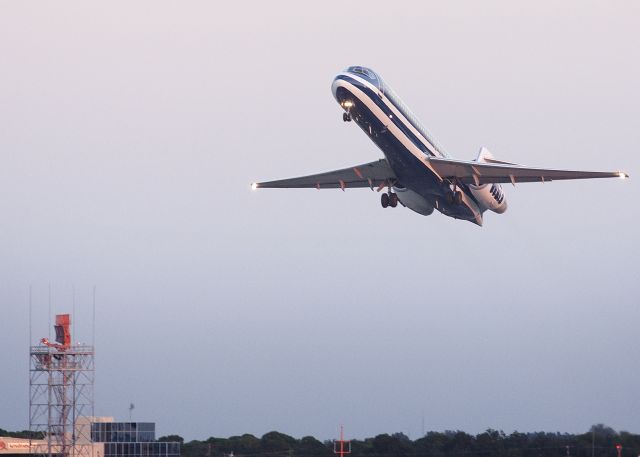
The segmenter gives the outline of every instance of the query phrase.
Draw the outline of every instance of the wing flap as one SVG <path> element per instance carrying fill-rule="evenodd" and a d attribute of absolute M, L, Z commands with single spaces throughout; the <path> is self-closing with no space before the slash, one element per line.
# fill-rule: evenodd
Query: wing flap
<path fill-rule="evenodd" d="M 580 171 L 537 168 L 499 162 L 494 160 L 489 163 L 470 161 L 464 161 L 436 158 L 429 158 L 430 163 L 435 172 L 443 178 L 455 178 L 462 183 L 479 185 L 489 183 L 547 182 L 545 181 L 601 178 L 624 178 L 629 176 L 623 172 Z"/>
<path fill-rule="evenodd" d="M 372 188 L 387 184 L 397 179 L 385 158 L 376 161 L 328 172 L 300 177 L 257 183 L 253 184 L 254 188 L 315 188 L 319 189 L 352 188 L 357 188 L 368 187 Z"/>

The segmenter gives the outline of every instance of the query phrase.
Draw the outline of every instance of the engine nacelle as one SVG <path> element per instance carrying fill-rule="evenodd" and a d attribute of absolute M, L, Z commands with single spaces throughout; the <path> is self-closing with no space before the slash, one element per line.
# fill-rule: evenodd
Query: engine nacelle
<path fill-rule="evenodd" d="M 507 204 L 504 192 L 500 184 L 489 183 L 477 186 L 473 185 L 469 185 L 470 190 L 476 199 L 481 212 L 488 210 L 501 214 L 505 212 L 507 208 Z M 492 154 L 486 147 L 481 147 L 475 161 L 478 162 L 487 162 L 487 159 L 494 159 Z"/>
<path fill-rule="evenodd" d="M 434 208 L 428 201 L 418 194 L 412 191 L 402 187 L 395 187 L 394 185 L 394 190 L 397 194 L 400 201 L 403 205 L 414 211 L 418 213 L 426 216 L 430 215 L 434 212 Z"/>
<path fill-rule="evenodd" d="M 505 195 L 501 185 L 499 184 L 484 184 L 479 186 L 469 185 L 470 190 L 477 201 L 481 211 L 490 210 L 496 213 L 501 214 L 505 212 L 507 208 L 507 204 Z"/>

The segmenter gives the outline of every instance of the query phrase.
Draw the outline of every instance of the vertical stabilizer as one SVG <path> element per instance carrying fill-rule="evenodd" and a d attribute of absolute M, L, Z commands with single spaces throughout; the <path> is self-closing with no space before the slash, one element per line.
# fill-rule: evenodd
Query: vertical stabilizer
<path fill-rule="evenodd" d="M 485 146 L 481 147 L 475 160 L 477 162 L 491 162 L 491 159 L 494 159 L 493 155 Z M 485 160 L 488 159 L 490 160 Z"/>

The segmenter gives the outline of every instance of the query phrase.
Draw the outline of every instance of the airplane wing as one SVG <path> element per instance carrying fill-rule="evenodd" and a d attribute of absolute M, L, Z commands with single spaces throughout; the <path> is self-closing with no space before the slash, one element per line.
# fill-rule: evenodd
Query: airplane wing
<path fill-rule="evenodd" d="M 301 177 L 272 181 L 252 184 L 252 188 L 313 188 L 322 189 L 349 188 L 376 187 L 385 186 L 397 179 L 385 158 L 376 161 L 334 171 Z"/>
<path fill-rule="evenodd" d="M 431 168 L 442 178 L 455 178 L 462 183 L 479 185 L 487 183 L 507 183 L 532 182 L 543 182 L 557 180 L 587 179 L 596 178 L 628 178 L 627 174 L 619 171 L 613 172 L 560 170 L 554 169 L 533 168 L 489 159 L 489 163 L 472 161 L 465 161 L 437 158 L 428 158 Z"/>

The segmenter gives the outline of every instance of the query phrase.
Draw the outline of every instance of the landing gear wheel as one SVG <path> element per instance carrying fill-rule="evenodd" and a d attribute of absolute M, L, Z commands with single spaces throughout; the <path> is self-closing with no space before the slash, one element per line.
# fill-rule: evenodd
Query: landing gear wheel
<path fill-rule="evenodd" d="M 351 121 L 351 117 L 349 113 L 345 112 L 344 114 L 343 112 L 343 121 L 345 122 L 349 122 Z"/>
<path fill-rule="evenodd" d="M 388 194 L 385 193 L 381 195 L 381 204 L 383 208 L 387 208 L 388 207 L 390 203 L 390 199 Z"/>
<path fill-rule="evenodd" d="M 462 192 L 458 191 L 456 191 L 454 197 L 454 201 L 456 205 L 460 205 L 462 202 Z"/>
<path fill-rule="evenodd" d="M 447 192 L 445 195 L 445 200 L 447 204 L 451 205 L 454 201 L 454 194 L 451 192 Z"/>
<path fill-rule="evenodd" d="M 398 195 L 395 193 L 391 193 L 389 196 L 389 205 L 394 208 L 397 206 L 398 202 Z"/>

